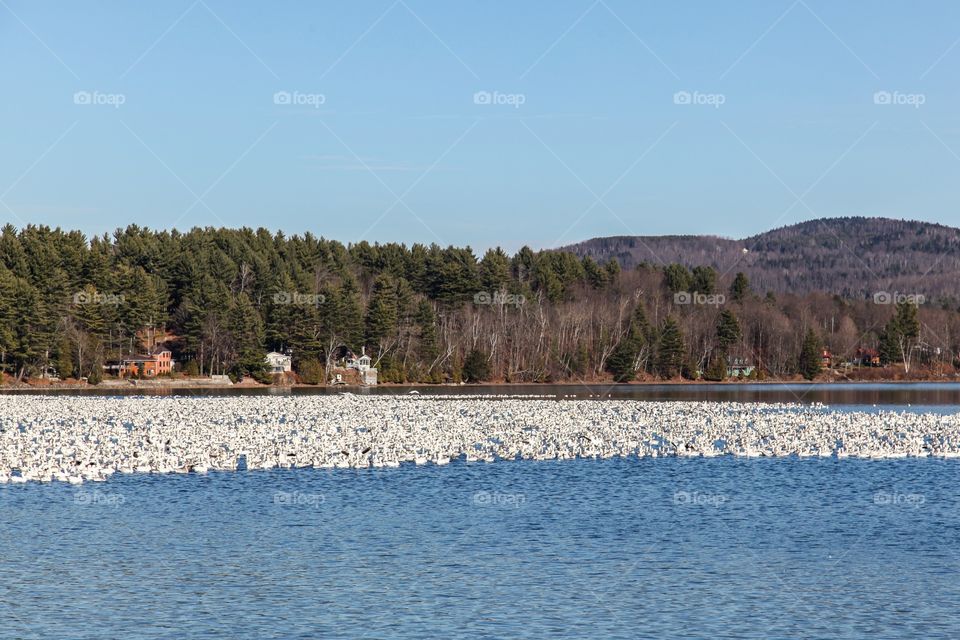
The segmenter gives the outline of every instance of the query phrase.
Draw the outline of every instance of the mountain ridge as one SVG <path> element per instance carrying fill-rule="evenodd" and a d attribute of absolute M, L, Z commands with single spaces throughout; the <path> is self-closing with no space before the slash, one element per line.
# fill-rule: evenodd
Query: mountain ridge
<path fill-rule="evenodd" d="M 616 236 L 594 238 L 557 249 L 605 262 L 613 257 L 627 270 L 644 263 L 660 266 L 676 262 L 688 266 L 711 266 L 724 276 L 744 271 L 757 291 L 801 293 L 823 291 L 851 298 L 868 297 L 879 291 L 922 294 L 932 298 L 956 298 L 960 273 L 960 229 L 937 223 L 891 218 L 854 216 L 838 218 L 821 218 L 779 227 L 741 239 L 710 235 Z"/>

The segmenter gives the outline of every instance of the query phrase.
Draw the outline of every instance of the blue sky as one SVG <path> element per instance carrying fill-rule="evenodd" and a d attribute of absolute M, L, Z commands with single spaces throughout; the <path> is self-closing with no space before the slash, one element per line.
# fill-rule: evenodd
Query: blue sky
<path fill-rule="evenodd" d="M 220 0 L 177 0 L 161 3 L 0 1 L 0 124 L 0 218 L 19 227 L 31 222 L 100 233 L 132 223 L 154 227 L 247 226 L 360 240 L 538 248 L 604 235 L 709 233 L 737 238 L 813 217 L 872 215 L 912 218 L 959 226 L 960 138 L 960 4 L 949 2 L 827 2 L 822 0 L 745 2 L 509 1 L 502 0 L 231 3 Z"/>

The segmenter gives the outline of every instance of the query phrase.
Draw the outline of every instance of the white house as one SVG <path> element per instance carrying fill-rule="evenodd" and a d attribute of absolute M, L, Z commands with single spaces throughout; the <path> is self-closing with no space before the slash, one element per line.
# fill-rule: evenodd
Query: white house
<path fill-rule="evenodd" d="M 266 354 L 265 360 L 267 367 L 268 373 L 273 374 L 283 374 L 291 371 L 292 367 L 292 356 L 288 354 L 284 354 L 277 352 L 270 352 Z"/>
<path fill-rule="evenodd" d="M 371 366 L 371 357 L 365 354 L 365 346 L 359 358 L 351 354 L 347 362 L 347 368 L 355 369 L 359 372 L 362 383 L 366 385 L 377 385 L 377 369 Z"/>

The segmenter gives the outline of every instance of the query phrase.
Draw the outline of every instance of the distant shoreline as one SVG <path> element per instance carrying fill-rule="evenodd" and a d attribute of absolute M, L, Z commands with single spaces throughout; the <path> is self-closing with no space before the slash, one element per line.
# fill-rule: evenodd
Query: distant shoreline
<path fill-rule="evenodd" d="M 548 388 L 604 388 L 608 390 L 619 389 L 669 387 L 689 387 L 712 388 L 735 387 L 772 387 L 795 386 L 828 387 L 905 386 L 927 384 L 934 384 L 960 387 L 960 378 L 953 377 L 949 379 L 940 378 L 873 380 L 767 380 L 694 381 L 686 380 L 634 381 L 627 383 L 617 383 L 609 381 L 509 382 L 455 383 L 428 384 L 424 383 L 385 383 L 371 386 L 359 385 L 313 385 L 300 383 L 271 385 L 245 382 L 229 385 L 220 383 L 180 381 L 167 383 L 148 382 L 135 384 L 102 384 L 96 385 L 73 383 L 32 384 L 28 383 L 0 385 L 0 393 L 16 392 L 57 394 L 65 392 L 106 393 L 116 392 L 191 391 L 205 390 L 220 391 L 257 391 L 302 389 L 334 392 L 338 391 L 393 390 L 415 390 L 419 391 L 435 389 L 452 390 L 507 388 L 527 389 Z"/>

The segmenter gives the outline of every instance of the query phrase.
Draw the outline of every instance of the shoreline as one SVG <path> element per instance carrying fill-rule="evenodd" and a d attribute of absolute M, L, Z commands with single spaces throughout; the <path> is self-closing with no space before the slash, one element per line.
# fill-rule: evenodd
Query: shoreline
<path fill-rule="evenodd" d="M 385 390 L 476 389 L 527 388 L 532 389 L 558 387 L 581 388 L 604 388 L 608 391 L 664 387 L 681 388 L 753 388 L 799 386 L 816 388 L 835 387 L 914 386 L 921 385 L 956 386 L 960 389 L 960 378 L 920 378 L 922 379 L 836 380 L 781 380 L 693 381 L 685 380 L 635 381 L 627 383 L 617 383 L 610 381 L 576 381 L 511 383 L 503 382 L 463 383 L 384 383 L 376 385 L 313 385 L 301 383 L 285 384 L 265 384 L 244 382 L 232 384 L 226 384 L 203 381 L 140 381 L 128 384 L 104 384 L 62 383 L 40 384 L 23 383 L 17 384 L 0 384 L 0 393 L 21 392 L 57 393 L 62 392 L 115 392 L 201 390 L 232 391 L 240 392 L 250 390 L 267 391 L 312 390 L 332 393 L 343 390 L 351 392 Z"/>

